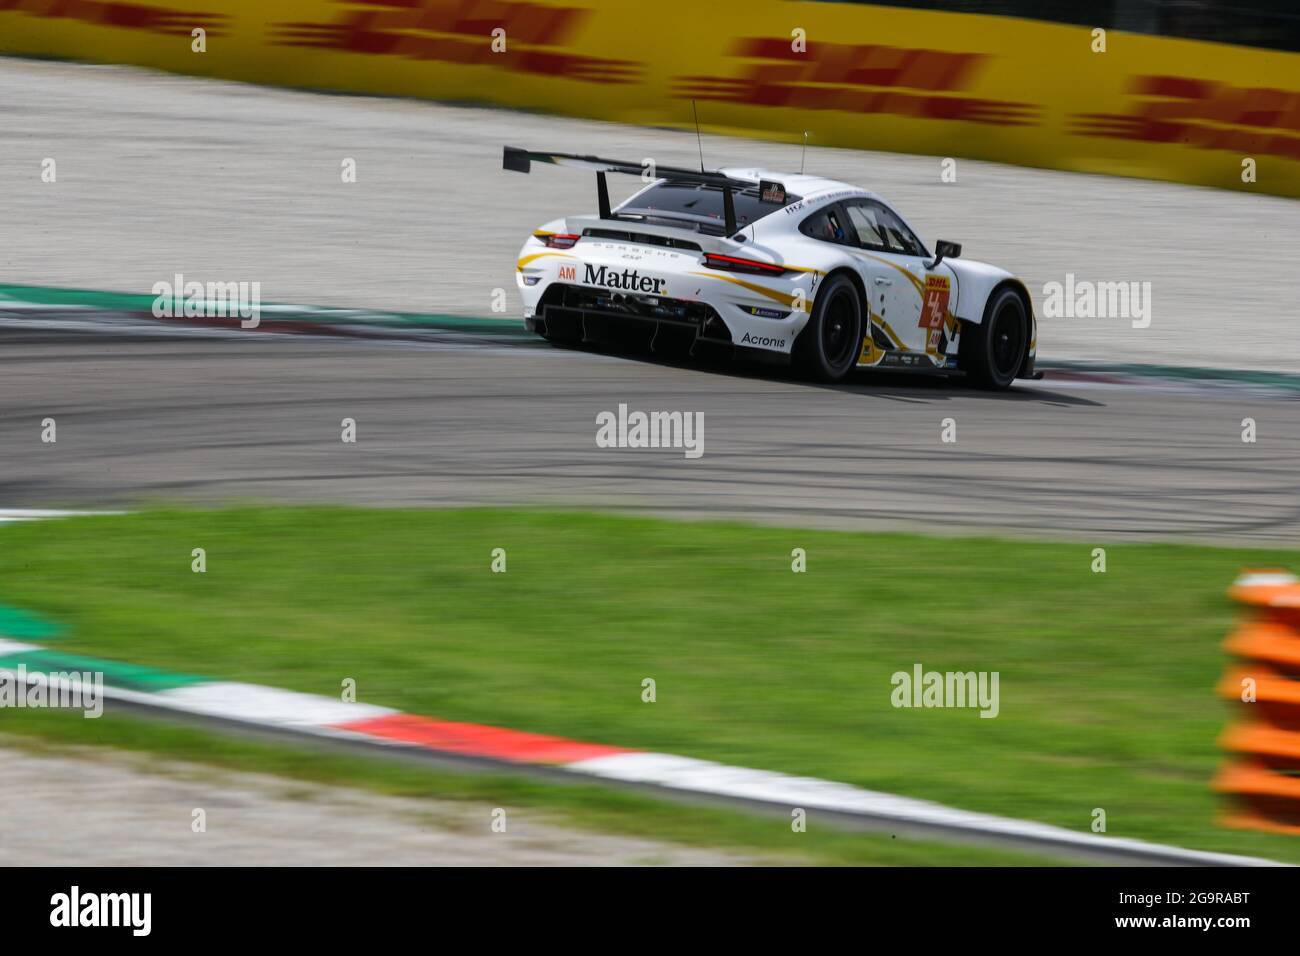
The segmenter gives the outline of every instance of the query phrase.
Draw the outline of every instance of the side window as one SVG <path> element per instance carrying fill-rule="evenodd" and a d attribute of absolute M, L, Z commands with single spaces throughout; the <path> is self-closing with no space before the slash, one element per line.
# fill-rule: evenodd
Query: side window
<path fill-rule="evenodd" d="M 876 208 L 862 204 L 854 203 L 847 206 L 848 215 L 856 233 L 857 243 L 860 247 L 876 251 L 894 251 L 888 247 L 885 235 L 879 226 Z"/>
<path fill-rule="evenodd" d="M 839 244 L 854 244 L 854 237 L 846 229 L 838 206 L 833 205 L 808 217 L 799 226 L 801 232 L 813 238 Z"/>
<path fill-rule="evenodd" d="M 879 203 L 869 200 L 856 200 L 845 204 L 861 248 L 912 256 L 925 256 L 926 252 L 923 245 L 891 210 Z"/>

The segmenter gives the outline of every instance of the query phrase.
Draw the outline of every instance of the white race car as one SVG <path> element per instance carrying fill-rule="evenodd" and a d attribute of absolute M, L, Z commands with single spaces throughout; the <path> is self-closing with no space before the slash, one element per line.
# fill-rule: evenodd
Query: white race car
<path fill-rule="evenodd" d="M 553 220 L 534 231 L 518 254 L 516 279 L 525 304 L 525 326 L 551 341 L 572 343 L 640 338 L 652 348 L 732 355 L 796 364 L 818 379 L 837 382 L 857 366 L 960 372 L 981 386 L 998 389 L 1035 374 L 1036 323 L 1027 287 L 1010 273 L 987 264 L 959 259 L 961 246 L 940 239 L 932 253 L 896 211 L 868 190 L 813 176 L 752 169 L 695 170 L 659 167 L 648 184 L 615 209 L 609 203 L 606 173 L 646 174 L 643 165 L 599 158 L 504 147 L 503 168 L 528 173 L 533 162 L 596 170 L 599 213 Z"/>

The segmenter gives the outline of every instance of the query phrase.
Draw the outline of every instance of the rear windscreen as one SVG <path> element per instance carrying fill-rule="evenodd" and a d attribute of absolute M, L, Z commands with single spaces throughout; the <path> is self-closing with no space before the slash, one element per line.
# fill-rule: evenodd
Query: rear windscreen
<path fill-rule="evenodd" d="M 692 224 L 706 231 L 723 232 L 725 222 L 723 193 L 721 187 L 705 184 L 665 182 L 655 185 L 618 209 L 619 218 L 639 218 L 668 221 L 676 225 Z M 748 225 L 800 199 L 792 194 L 786 194 L 784 203 L 765 202 L 761 199 L 758 185 L 741 190 L 733 190 L 733 202 L 738 226 Z"/>

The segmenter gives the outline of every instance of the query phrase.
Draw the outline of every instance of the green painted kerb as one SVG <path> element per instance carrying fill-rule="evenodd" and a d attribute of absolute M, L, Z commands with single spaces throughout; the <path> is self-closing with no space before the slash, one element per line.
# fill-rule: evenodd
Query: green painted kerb
<path fill-rule="evenodd" d="M 112 686 L 145 692 L 158 692 L 189 685 L 208 682 L 207 678 L 169 672 L 148 667 L 39 648 L 0 654 L 0 667 L 12 669 L 22 665 L 30 672 L 52 673 L 63 672 L 98 672 L 103 674 L 105 682 Z M 0 637 L 18 641 L 46 639 L 59 636 L 63 629 L 53 622 L 16 608 L 0 605 Z"/>
<path fill-rule="evenodd" d="M 317 306 L 301 306 L 266 303 L 261 306 L 263 322 L 292 323 L 326 326 L 348 325 L 395 329 L 452 331 L 533 338 L 518 318 L 484 318 L 435 314 L 396 312 Z M 6 300 L 18 304 L 85 309 L 96 311 L 151 315 L 155 296 L 144 294 L 20 285 L 0 284 L 0 305 Z"/>
<path fill-rule="evenodd" d="M 52 622 L 33 614 L 14 608 L 0 605 L 0 636 L 7 637 L 16 640 L 43 640 L 58 637 L 63 630 Z"/>
<path fill-rule="evenodd" d="M 448 331 L 535 340 L 535 335 L 524 329 L 522 321 L 515 318 L 496 318 L 382 311 L 332 307 L 265 304 L 261 321 L 302 326 L 305 332 L 312 327 L 350 326 L 399 331 Z M 1050 372 L 1053 368 L 1074 371 L 1119 374 L 1148 379 L 1254 385 L 1300 392 L 1300 374 L 1240 369 L 1219 369 L 1200 367 L 1041 359 L 1037 366 Z M 152 316 L 154 295 L 36 286 L 0 284 L 0 306 L 8 299 L 10 303 Z"/>
<path fill-rule="evenodd" d="M 1049 378 L 1052 369 L 1128 376 L 1137 378 L 1191 381 L 1213 384 L 1247 385 L 1300 391 L 1300 374 L 1266 371 L 1125 363 L 1109 363 L 1089 361 L 1050 360 L 1038 363 L 1037 367 L 1047 370 Z"/>
<path fill-rule="evenodd" d="M 101 672 L 105 683 L 114 687 L 143 692 L 154 693 L 190 685 L 210 682 L 207 678 L 169 672 L 142 666 L 85 656 L 69 654 L 39 648 L 7 654 L 0 653 L 0 668 L 15 669 L 22 664 L 28 672 L 50 673 L 75 672 Z"/>

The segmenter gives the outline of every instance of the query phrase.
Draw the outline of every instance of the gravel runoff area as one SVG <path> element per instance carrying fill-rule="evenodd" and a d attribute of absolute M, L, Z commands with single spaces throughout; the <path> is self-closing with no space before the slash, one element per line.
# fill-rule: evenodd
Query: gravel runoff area
<path fill-rule="evenodd" d="M 416 101 L 303 93 L 115 67 L 0 58 L 0 118 L 5 130 L 0 172 L 0 282 L 144 292 L 178 272 L 198 281 L 259 281 L 263 301 L 489 316 L 495 289 L 507 289 L 511 315 L 519 311 L 513 276 L 516 254 L 526 234 L 547 219 L 595 208 L 594 177 L 577 171 L 537 169 L 530 178 L 500 170 L 501 146 L 511 144 L 690 166 L 698 162 L 694 134 Z M 1001 265 L 1025 277 L 1041 314 L 1045 282 L 1150 282 L 1151 325 L 1136 329 L 1128 318 L 1042 320 L 1040 357 L 1293 371 L 1300 367 L 1300 345 L 1291 326 L 1300 291 L 1300 233 L 1295 200 L 1117 177 L 1091 176 L 958 159 L 956 183 L 940 182 L 940 157 L 815 148 L 808 148 L 807 170 L 872 188 L 894 202 L 926 239 L 960 240 L 967 256 Z M 799 168 L 798 146 L 705 135 L 706 164 Z M 41 182 L 43 159 L 56 159 L 57 182 Z M 356 160 L 357 182 L 342 183 L 343 159 Z M 830 115 L 811 115 L 812 143 Z"/>
<path fill-rule="evenodd" d="M 79 748 L 37 753 L 13 747 L 0 738 L 0 866 L 269 865 L 311 866 L 446 865 L 728 865 L 752 862 L 739 856 L 573 829 L 540 820 L 535 812 L 506 808 L 506 832 L 492 832 L 493 806 L 478 802 L 404 798 L 227 770 L 112 751 Z M 204 810 L 206 831 L 193 832 L 194 809 Z"/>

